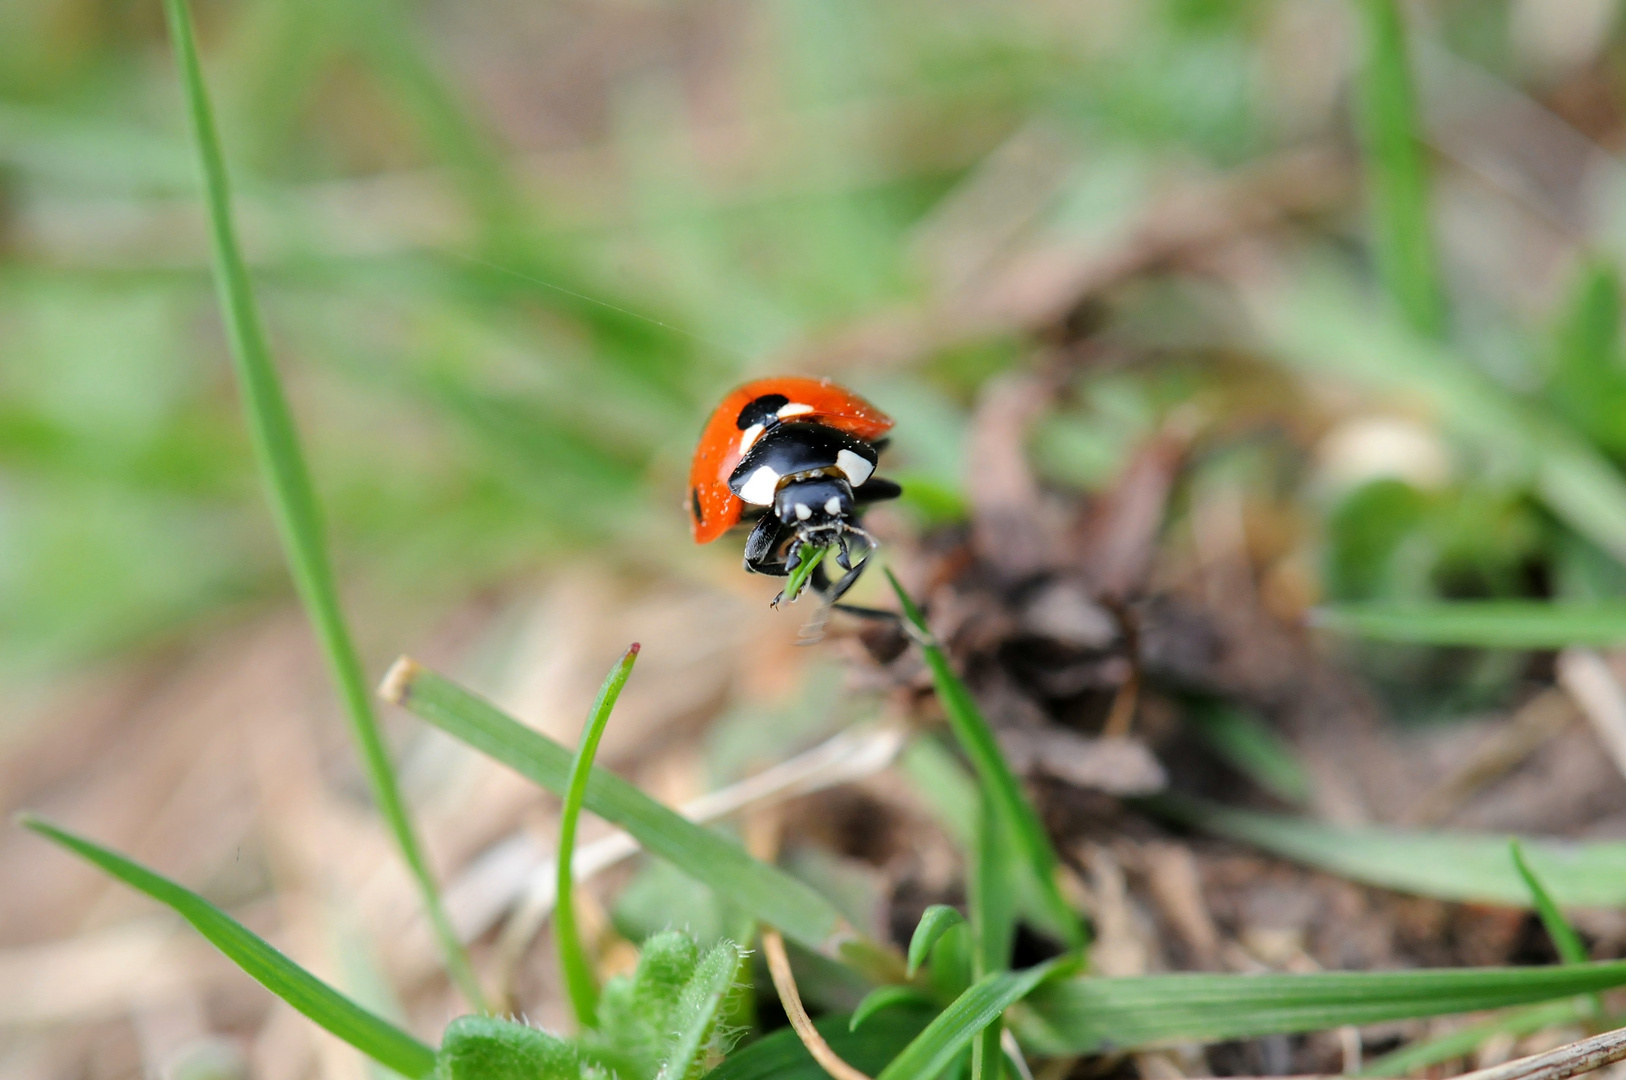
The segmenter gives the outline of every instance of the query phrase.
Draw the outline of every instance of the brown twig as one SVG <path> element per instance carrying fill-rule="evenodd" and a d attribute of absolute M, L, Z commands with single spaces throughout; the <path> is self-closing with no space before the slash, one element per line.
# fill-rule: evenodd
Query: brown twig
<path fill-rule="evenodd" d="M 792 972 L 782 936 L 775 928 L 764 927 L 761 934 L 764 955 L 778 996 L 794 1030 L 817 1063 L 835 1080 L 872 1080 L 869 1076 L 846 1062 L 832 1049 L 817 1030 L 804 1007 Z"/>
<path fill-rule="evenodd" d="M 1458 1075 L 1450 1080 L 1565 1080 L 1626 1059 L 1626 1027 L 1570 1044 L 1551 1051 L 1522 1058 L 1503 1064 Z M 1344 1080 L 1338 1077 L 1312 1074 L 1285 1078 L 1281 1080 Z"/>

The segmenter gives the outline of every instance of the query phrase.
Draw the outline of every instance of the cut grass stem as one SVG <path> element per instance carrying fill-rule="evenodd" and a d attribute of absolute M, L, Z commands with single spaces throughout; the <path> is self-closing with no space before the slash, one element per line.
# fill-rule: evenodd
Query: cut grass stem
<path fill-rule="evenodd" d="M 219 299 L 257 460 L 265 481 L 271 508 L 297 590 L 318 637 L 361 754 L 372 792 L 420 891 L 450 975 L 473 1007 L 485 1008 L 474 972 L 445 912 L 436 885 L 401 796 L 370 700 L 367 683 L 340 605 L 337 587 L 326 549 L 320 512 L 287 402 L 272 360 L 232 220 L 228 177 L 198 57 L 190 14 L 185 0 L 163 0 L 202 174 Z"/>
<path fill-rule="evenodd" d="M 572 863 L 576 831 L 597 749 L 613 708 L 630 674 L 640 649 L 639 643 L 633 643 L 606 677 L 584 727 L 573 762 L 561 813 L 557 858 L 555 924 L 556 940 L 563 977 L 579 1027 L 585 1029 L 596 1027 L 598 991 L 596 978 L 581 941 L 575 919 L 573 896 L 574 875 Z"/>

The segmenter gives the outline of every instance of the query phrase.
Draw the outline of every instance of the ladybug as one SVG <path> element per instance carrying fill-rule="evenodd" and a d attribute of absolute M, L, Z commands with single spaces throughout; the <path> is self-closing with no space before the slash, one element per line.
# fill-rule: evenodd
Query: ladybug
<path fill-rule="evenodd" d="M 687 506 L 696 543 L 710 543 L 742 521 L 756 520 L 745 546 L 744 565 L 749 572 L 788 577 L 800 564 L 803 550 L 836 546 L 836 561 L 847 573 L 832 585 L 819 563 L 808 580 L 827 603 L 833 603 L 854 584 L 868 559 L 853 564 L 852 542 L 857 539 L 861 556 L 875 547 L 875 541 L 857 522 L 862 505 L 899 496 L 901 487 L 874 474 L 893 421 L 866 400 L 826 379 L 784 376 L 754 380 L 730 392 L 708 418 L 692 460 Z"/>

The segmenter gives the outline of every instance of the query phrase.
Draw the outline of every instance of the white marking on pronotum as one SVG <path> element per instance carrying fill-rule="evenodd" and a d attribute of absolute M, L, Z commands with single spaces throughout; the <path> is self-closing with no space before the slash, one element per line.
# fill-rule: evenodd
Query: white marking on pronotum
<path fill-rule="evenodd" d="M 772 504 L 780 477 L 770 466 L 763 465 L 753 472 L 740 489 L 739 496 L 744 502 L 754 505 L 767 506 Z"/>
<path fill-rule="evenodd" d="M 814 406 L 793 402 L 786 405 L 777 410 L 776 415 L 781 420 L 814 412 Z"/>
<path fill-rule="evenodd" d="M 831 496 L 825 504 L 824 508 L 826 513 L 833 516 L 839 514 L 841 510 L 841 499 L 837 496 Z"/>
<path fill-rule="evenodd" d="M 836 467 L 845 474 L 854 488 L 862 486 L 874 471 L 874 465 L 861 456 L 848 449 L 840 449 L 836 459 Z"/>
<path fill-rule="evenodd" d="M 742 433 L 740 443 L 740 453 L 742 457 L 747 453 L 764 430 L 764 425 L 759 423 L 752 425 Z"/>
<path fill-rule="evenodd" d="M 795 514 L 798 520 L 808 520 L 812 515 L 812 510 L 806 503 L 798 503 L 795 507 Z"/>

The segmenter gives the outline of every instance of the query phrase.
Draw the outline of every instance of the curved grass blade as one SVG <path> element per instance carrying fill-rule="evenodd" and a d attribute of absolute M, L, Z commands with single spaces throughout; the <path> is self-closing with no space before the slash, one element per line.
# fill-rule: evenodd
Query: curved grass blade
<path fill-rule="evenodd" d="M 320 513 L 293 422 L 270 353 L 232 219 L 228 178 L 198 57 L 187 0 L 163 0 L 199 160 L 207 207 L 219 300 L 254 447 L 276 524 L 297 590 L 318 637 L 341 698 L 375 798 L 417 884 L 450 974 L 472 1006 L 484 1008 L 477 980 L 443 908 L 438 891 L 399 792 L 354 644 L 344 619 L 324 539 Z"/>
<path fill-rule="evenodd" d="M 912 935 L 908 950 L 907 974 L 912 977 L 928 957 L 932 948 L 945 932 L 954 926 L 964 923 L 964 916 L 951 905 L 935 904 L 928 907 L 922 915 Z"/>
<path fill-rule="evenodd" d="M 1316 611 L 1317 625 L 1374 639 L 1429 645 L 1527 649 L 1554 649 L 1572 645 L 1604 646 L 1626 642 L 1626 602 L 1454 601 L 1430 603 L 1392 604 L 1369 603 L 1332 606 Z"/>
<path fill-rule="evenodd" d="M 880 1074 L 876 1080 L 931 1080 L 948 1067 L 978 1034 L 998 1020 L 1006 1009 L 1032 992 L 1042 983 L 1056 974 L 1071 958 L 1059 958 L 1020 972 L 995 972 L 981 978 L 944 1010 Z"/>
<path fill-rule="evenodd" d="M 805 556 L 788 577 L 787 582 L 780 595 L 784 602 L 794 602 L 800 595 L 813 571 L 833 549 L 827 546 L 815 549 Z"/>
<path fill-rule="evenodd" d="M 1238 810 L 1190 798 L 1165 794 L 1145 801 L 1146 806 L 1176 820 L 1366 884 L 1449 900 L 1530 907 L 1530 892 L 1507 857 L 1507 837 L 1447 831 L 1419 831 L 1380 827 L 1341 828 L 1289 816 Z M 1559 905 L 1575 907 L 1616 907 L 1626 905 L 1626 843 L 1605 841 L 1571 842 L 1524 840 L 1527 859 Z"/>
<path fill-rule="evenodd" d="M 640 649 L 639 644 L 633 643 L 608 675 L 591 710 L 572 764 L 562 808 L 557 853 L 555 928 L 560 963 L 570 1000 L 579 1026 L 585 1028 L 596 1027 L 597 982 L 579 937 L 574 914 L 572 862 L 576 830 L 597 748 L 617 699 L 629 676 Z"/>
<path fill-rule="evenodd" d="M 1443 326 L 1444 306 L 1432 243 L 1428 207 L 1428 176 L 1417 128 L 1417 113 L 1404 27 L 1396 0 L 1360 0 L 1367 36 L 1365 62 L 1359 82 L 1361 131 L 1366 168 L 1369 209 L 1376 260 L 1389 291 L 1415 329 L 1437 337 Z"/>
<path fill-rule="evenodd" d="M 896 984 L 885 984 L 872 990 L 862 998 L 850 1016 L 848 1030 L 855 1031 L 877 1013 L 898 1006 L 909 1005 L 928 1006 L 932 1003 L 922 992 L 911 986 Z"/>
<path fill-rule="evenodd" d="M 677 814 L 616 775 L 595 767 L 591 770 L 582 804 L 588 811 L 628 831 L 648 852 L 667 860 L 694 879 L 708 885 L 757 918 L 776 927 L 803 946 L 832 956 L 857 936 L 829 900 L 777 868 L 752 858 L 736 843 Z M 572 756 L 570 751 L 441 676 L 403 658 L 392 669 L 380 689 L 383 696 L 553 792 L 563 795 L 568 787 Z"/>
<path fill-rule="evenodd" d="M 1241 975 L 1173 975 L 1120 978 L 1077 978 L 1053 982 L 1038 989 L 1010 1019 L 1028 1048 L 1045 1054 L 1077 1054 L 1142 1047 L 1169 1040 L 1216 1041 L 1491 1009 L 1571 997 L 1626 985 L 1626 961 L 1564 966 Z"/>
<path fill-rule="evenodd" d="M 203 898 L 108 849 L 66 831 L 39 818 L 24 815 L 20 824 L 87 860 L 114 877 L 174 910 L 244 971 L 278 997 L 328 1031 L 381 1064 L 413 1080 L 432 1075 L 437 1061 L 433 1049 L 328 986 Z"/>
<path fill-rule="evenodd" d="M 1026 797 L 968 689 L 954 671 L 942 649 L 935 643 L 920 611 L 888 567 L 886 573 L 909 623 L 915 628 L 938 695 L 957 739 L 972 763 L 985 798 L 989 799 L 1000 815 L 1005 818 L 1038 885 L 1045 911 L 1071 948 L 1082 948 L 1086 935 L 1078 917 L 1062 896 L 1057 883 L 1057 858 L 1035 810 Z"/>

